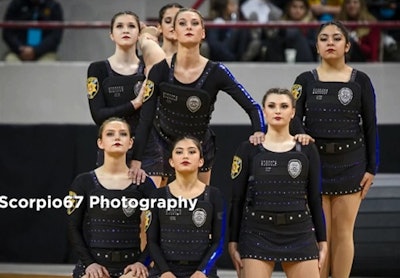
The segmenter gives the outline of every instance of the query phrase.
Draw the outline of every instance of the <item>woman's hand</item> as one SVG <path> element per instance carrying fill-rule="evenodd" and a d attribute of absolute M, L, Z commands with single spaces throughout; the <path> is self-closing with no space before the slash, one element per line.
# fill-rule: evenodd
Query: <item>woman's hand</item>
<path fill-rule="evenodd" d="M 325 262 L 328 250 L 328 246 L 326 241 L 323 241 L 318 243 L 319 247 L 319 253 L 318 266 L 320 270 L 321 270 Z"/>
<path fill-rule="evenodd" d="M 132 100 L 131 101 L 132 105 L 134 106 L 135 110 L 139 109 L 143 104 L 143 98 L 146 87 L 146 80 L 144 80 L 139 91 L 137 96 Z"/>
<path fill-rule="evenodd" d="M 137 160 L 132 160 L 130 166 L 129 173 L 128 171 L 129 178 L 131 178 L 133 183 L 138 185 L 144 182 L 145 180 L 147 175 L 143 169 L 141 169 L 141 162 Z"/>
<path fill-rule="evenodd" d="M 297 141 L 303 145 L 307 145 L 311 142 L 315 142 L 315 139 L 310 136 L 311 135 L 305 134 L 297 134 L 294 136 L 294 140 Z"/>
<path fill-rule="evenodd" d="M 238 243 L 236 242 L 229 242 L 228 245 L 228 251 L 230 255 L 232 261 L 238 276 L 239 278 L 240 276 L 240 272 L 243 267 L 242 261 L 239 253 L 237 247 Z"/>
<path fill-rule="evenodd" d="M 130 274 L 131 277 L 136 277 L 145 278 L 149 276 L 148 270 L 146 266 L 139 262 L 136 262 L 136 263 L 129 265 L 124 269 L 124 275 L 129 274 Z M 125 277 L 130 277 L 128 276 L 123 276 Z M 121 278 L 122 276 L 120 277 Z"/>
<path fill-rule="evenodd" d="M 374 177 L 374 175 L 368 172 L 367 171 L 364 175 L 362 180 L 361 181 L 360 185 L 362 188 L 361 194 L 361 198 L 364 199 L 366 196 L 369 190 L 373 183 Z"/>
<path fill-rule="evenodd" d="M 262 142 L 263 142 L 265 138 L 265 134 L 263 132 L 259 131 L 258 132 L 254 132 L 254 134 L 249 137 L 249 141 L 254 145 L 262 144 Z"/>
<path fill-rule="evenodd" d="M 86 268 L 85 273 L 87 278 L 110 278 L 110 276 L 108 270 L 103 266 L 96 263 L 92 263 Z"/>

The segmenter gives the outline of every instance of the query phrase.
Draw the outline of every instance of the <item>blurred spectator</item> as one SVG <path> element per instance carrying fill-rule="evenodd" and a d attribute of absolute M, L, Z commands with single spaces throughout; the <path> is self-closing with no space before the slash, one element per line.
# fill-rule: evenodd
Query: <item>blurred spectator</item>
<path fill-rule="evenodd" d="M 272 3 L 283 11 L 287 5 L 290 0 L 271 0 Z"/>
<path fill-rule="evenodd" d="M 220 61 L 231 61 L 250 60 L 253 52 L 260 48 L 261 44 L 259 40 L 255 42 L 251 40 L 251 30 L 240 28 L 212 28 L 208 30 L 206 38 L 209 48 L 211 60 Z M 211 14 L 214 23 L 218 23 L 235 22 L 238 17 L 238 6 L 236 0 L 213 0 L 211 3 Z"/>
<path fill-rule="evenodd" d="M 361 27 L 351 31 L 350 36 L 351 47 L 348 56 L 350 62 L 374 62 L 379 61 L 380 41 L 381 33 L 378 28 L 371 28 Z M 345 0 L 342 5 L 341 11 L 336 19 L 343 21 L 356 21 L 361 23 L 364 22 L 376 22 L 376 19 L 369 11 L 365 0 Z"/>
<path fill-rule="evenodd" d="M 336 17 L 339 14 L 343 0 L 308 0 L 311 9 L 314 15 L 318 20 L 323 21 L 330 21 Z"/>
<path fill-rule="evenodd" d="M 266 28 L 252 28 L 251 31 L 253 41 L 261 40 L 261 48 L 254 52 L 254 58 L 249 60 L 264 61 L 281 62 L 285 61 L 282 51 L 283 46 L 283 42 L 278 35 L 278 29 Z M 282 15 L 282 10 L 278 7 L 268 0 L 246 0 L 241 4 L 240 9 L 241 13 L 244 17 L 245 20 L 258 22 L 259 23 L 266 23 L 272 21 L 280 20 Z"/>
<path fill-rule="evenodd" d="M 316 31 L 313 29 L 289 28 L 282 28 L 278 34 L 283 38 L 284 42 L 284 49 L 292 49 L 296 52 L 295 62 L 312 62 L 316 61 L 316 49 L 315 45 L 316 37 Z M 286 21 L 292 21 L 300 23 L 303 22 L 309 22 L 316 21 L 312 14 L 309 4 L 307 0 L 289 0 L 286 5 L 282 19 Z"/>
<path fill-rule="evenodd" d="M 10 51 L 5 58 L 6 61 L 19 61 L 56 60 L 56 52 L 61 41 L 63 29 L 41 29 L 37 28 L 19 29 L 5 28 L 3 31 L 3 38 Z M 53 0 L 12 0 L 9 5 L 6 11 L 4 21 L 63 21 L 63 13 L 61 5 L 57 2 Z"/>
<path fill-rule="evenodd" d="M 386 20 L 395 21 L 400 21 L 400 0 L 378 0 L 380 1 L 373 0 L 369 0 L 368 5 L 369 9 L 379 21 L 388 21 Z M 382 36 L 383 44 L 383 61 L 400 61 L 400 29 L 396 29 L 389 29 L 384 31 Z"/>

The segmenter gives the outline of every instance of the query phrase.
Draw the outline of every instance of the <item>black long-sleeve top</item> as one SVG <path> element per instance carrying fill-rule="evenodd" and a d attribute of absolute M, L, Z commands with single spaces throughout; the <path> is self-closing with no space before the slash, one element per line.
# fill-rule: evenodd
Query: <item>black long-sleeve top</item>
<path fill-rule="evenodd" d="M 239 146 L 235 154 L 232 166 L 232 192 L 229 231 L 229 242 L 238 242 L 244 206 L 246 202 L 246 196 L 248 188 L 248 182 L 249 178 L 252 174 L 253 164 L 253 159 L 257 154 L 261 152 L 260 147 L 252 145 L 250 142 L 246 141 Z M 316 146 L 312 143 L 306 146 L 302 146 L 301 150 L 307 157 L 309 161 L 308 183 L 306 188 L 307 196 L 307 204 L 310 210 L 315 229 L 317 242 L 326 241 L 326 235 L 325 222 L 322 208 L 321 193 L 321 169 L 319 155 Z M 282 187 L 282 191 L 286 190 Z"/>
<path fill-rule="evenodd" d="M 40 21 L 63 21 L 63 11 L 62 7 L 58 2 L 51 0 L 44 0 L 38 1 L 40 4 L 34 4 L 33 1 L 19 0 L 14 0 L 9 5 L 5 14 L 4 21 L 31 21 L 35 20 Z M 38 58 L 44 54 L 50 52 L 56 52 L 61 41 L 63 32 L 63 28 L 57 29 L 50 28 L 48 29 L 42 29 L 42 39 L 40 44 L 36 46 L 33 46 L 36 58 Z M 3 31 L 3 38 L 6 43 L 12 52 L 19 54 L 19 47 L 27 45 L 27 37 L 28 29 L 15 29 L 5 28 Z"/>
<path fill-rule="evenodd" d="M 143 74 L 141 72 L 130 75 L 122 75 L 112 70 L 107 68 L 108 61 L 97 61 L 90 64 L 87 71 L 87 77 L 89 106 L 91 115 L 95 123 L 99 126 L 107 119 L 111 117 L 119 117 L 129 119 L 132 131 L 134 133 L 138 122 L 140 109 L 135 109 L 131 102 L 136 96 L 133 89 L 128 92 L 124 92 L 121 96 L 117 97 L 107 91 L 108 88 L 104 88 L 104 82 L 106 78 L 116 79 L 120 81 L 116 83 L 121 85 L 127 82 L 131 79 L 132 81 L 131 87 L 134 87 L 135 76 Z M 140 60 L 138 67 L 144 62 Z M 109 70 L 112 71 L 112 76 L 110 76 Z M 121 84 L 120 80 L 124 80 Z"/>
<path fill-rule="evenodd" d="M 148 177 L 145 182 L 139 185 L 132 184 L 123 190 L 112 190 L 104 188 L 99 182 L 94 172 L 90 172 L 81 174 L 75 178 L 70 188 L 70 197 L 76 196 L 83 198 L 81 203 L 76 202 L 74 206 L 68 209 L 68 233 L 70 241 L 79 258 L 85 266 L 89 265 L 96 262 L 95 258 L 91 255 L 90 246 L 91 234 L 93 231 L 88 229 L 88 215 L 90 210 L 95 209 L 95 203 L 90 200 L 92 196 L 98 197 L 103 196 L 107 196 L 107 191 L 122 198 L 125 195 L 131 195 L 132 191 L 137 196 L 141 196 L 144 198 L 148 198 L 155 189 L 155 185 Z M 137 261 L 145 264 L 148 256 L 148 252 L 146 248 Z M 111 213 L 117 214 L 120 219 L 123 212 L 122 207 L 111 211 Z M 137 217 L 138 226 L 140 222 L 140 213 L 135 216 L 126 216 L 126 220 L 130 220 L 133 217 Z M 115 243 L 114 249 L 119 249 L 123 248 L 122 243 Z M 117 228 L 115 224 L 110 223 L 108 228 Z M 139 234 L 132 234 L 132 239 L 139 238 Z M 135 209 L 139 212 L 139 207 Z M 121 229 L 124 227 L 119 226 L 118 228 Z"/>
<path fill-rule="evenodd" d="M 234 77 L 228 69 L 223 64 L 219 63 L 210 72 L 201 89 L 205 90 L 209 94 L 211 106 L 209 110 L 210 115 L 214 109 L 214 105 L 217 99 L 217 95 L 219 91 L 223 91 L 229 94 L 246 112 L 250 116 L 252 127 L 254 132 L 259 131 L 265 132 L 265 125 L 262 110 L 260 106 Z M 166 60 L 164 60 L 152 67 L 148 77 L 148 84 L 152 84 L 151 88 L 148 87 L 149 97 L 145 99 L 141 110 L 140 119 L 133 149 L 133 159 L 140 161 L 147 141 L 148 136 L 152 126 L 157 107 L 157 103 L 160 93 L 159 86 L 161 82 L 168 82 L 170 68 Z M 197 80 L 190 84 L 183 84 L 174 78 L 174 84 L 192 88 L 197 84 Z"/>
<path fill-rule="evenodd" d="M 222 253 L 226 229 L 226 209 L 224 199 L 219 189 L 210 185 L 209 190 L 209 202 L 211 203 L 213 210 L 212 215 L 207 215 L 207 217 L 212 217 L 212 223 L 211 242 L 206 253 L 204 255 L 201 261 L 197 267 L 197 269 L 207 275 L 214 265 Z M 164 227 L 160 226 L 160 220 L 159 222 L 160 213 L 165 213 L 166 209 L 161 209 L 156 206 L 151 209 L 151 223 L 147 231 L 147 245 L 149 249 L 151 258 L 152 258 L 159 269 L 161 274 L 171 270 L 166 259 L 165 260 L 164 251 L 160 245 L 160 235 L 161 231 Z M 167 187 L 162 187 L 153 192 L 152 198 L 159 199 L 168 199 Z M 195 199 L 204 200 L 204 192 Z M 179 225 L 179 214 L 176 218 L 176 224 Z M 190 261 L 191 257 L 186 259 Z M 175 198 L 177 197 L 173 196 L 171 197 Z"/>
<path fill-rule="evenodd" d="M 365 141 L 367 154 L 367 166 L 366 171 L 374 175 L 376 174 L 379 162 L 379 144 L 376 113 L 376 101 L 375 90 L 369 77 L 363 72 L 357 70 L 354 81 L 358 84 L 361 89 L 361 103 L 359 104 L 363 136 Z M 291 131 L 293 129 L 293 134 L 304 133 L 303 124 L 305 124 L 304 119 L 306 107 L 309 106 L 307 99 L 313 97 L 313 89 L 317 81 L 310 70 L 299 75 L 296 79 L 293 86 L 293 91 L 298 97 L 296 104 L 296 114 L 294 123 L 291 127 Z M 319 84 L 326 84 L 327 88 L 332 82 L 326 82 L 318 81 Z M 330 139 L 328 138 L 320 138 L 317 136 L 313 136 L 317 139 Z M 343 86 L 345 86 L 347 82 L 343 82 Z"/>

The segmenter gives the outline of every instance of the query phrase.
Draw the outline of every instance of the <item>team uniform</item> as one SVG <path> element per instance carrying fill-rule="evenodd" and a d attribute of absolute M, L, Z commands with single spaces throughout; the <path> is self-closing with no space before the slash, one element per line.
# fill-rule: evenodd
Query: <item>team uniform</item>
<path fill-rule="evenodd" d="M 229 94 L 247 113 L 251 120 L 254 131 L 264 131 L 265 128 L 261 108 L 252 98 L 249 94 L 235 79 L 226 67 L 222 64 L 209 61 L 201 75 L 197 80 L 189 84 L 184 84 L 175 79 L 174 72 L 175 54 L 170 67 L 165 59 L 151 68 L 148 79 L 138 128 L 133 153 L 133 160 L 141 160 L 147 156 L 142 153 L 149 134 L 156 133 L 158 140 L 163 147 L 164 174 L 168 176 L 173 175 L 173 170 L 169 165 L 168 160 L 170 152 L 169 147 L 179 136 L 191 134 L 201 141 L 204 155 L 205 162 L 200 171 L 205 172 L 210 170 L 214 161 L 216 148 L 215 143 L 215 137 L 209 125 L 217 95 L 220 90 Z"/>
<path fill-rule="evenodd" d="M 295 133 L 306 133 L 315 139 L 320 155 L 322 166 L 322 193 L 326 195 L 350 194 L 362 190 L 360 183 L 365 172 L 376 174 L 379 156 L 378 151 L 378 146 L 375 99 L 374 89 L 369 78 L 365 73 L 353 69 L 349 82 L 320 82 L 316 70 L 305 72 L 298 76 L 292 88 L 292 92 L 297 99 Z"/>
<path fill-rule="evenodd" d="M 131 102 L 139 93 L 144 80 L 145 80 L 144 70 L 145 66 L 142 60 L 139 62 L 137 73 L 130 75 L 121 75 L 113 70 L 108 60 L 91 63 L 88 69 L 87 76 L 87 90 L 91 115 L 97 126 L 100 126 L 107 119 L 111 117 L 117 117 L 124 118 L 130 125 L 132 135 L 135 136 L 140 116 L 140 109 L 136 110 Z M 149 135 L 149 142 L 145 150 L 146 156 L 150 159 L 143 161 L 142 168 L 150 175 L 161 175 L 161 167 L 156 163 L 160 158 L 156 156 L 160 151 L 158 145 L 154 143 L 153 137 Z M 104 162 L 103 152 L 99 151 L 97 163 L 98 167 Z M 132 151 L 130 150 L 127 155 L 127 163 L 129 164 Z"/>
<path fill-rule="evenodd" d="M 298 143 L 291 151 L 278 153 L 267 150 L 261 145 L 255 146 L 248 142 L 243 142 L 239 147 L 233 159 L 231 174 L 233 186 L 230 221 L 230 242 L 238 242 L 238 250 L 242 259 L 253 259 L 278 262 L 291 262 L 318 259 L 319 251 L 317 242 L 326 241 L 326 233 L 320 193 L 320 163 L 318 153 L 314 144 L 302 146 Z"/>
<path fill-rule="evenodd" d="M 218 188 L 210 186 L 206 186 L 204 192 L 193 200 L 197 200 L 195 208 L 192 212 L 187 208 L 178 208 L 169 210 L 155 207 L 151 211 L 151 215 L 148 216 L 150 224 L 147 233 L 148 246 L 151 257 L 155 263 L 154 268 L 150 270 L 150 277 L 159 277 L 163 272 L 171 271 L 177 278 L 185 278 L 189 277 L 197 270 L 202 272 L 208 277 L 217 277 L 215 262 L 222 253 L 224 241 L 225 225 L 225 206 L 222 195 Z M 162 199 L 178 199 L 170 193 L 169 184 L 167 186 L 156 190 L 153 195 L 153 198 Z"/>
<path fill-rule="evenodd" d="M 79 260 L 75 267 L 73 274 L 74 278 L 82 277 L 85 273 L 86 267 L 93 263 L 97 263 L 106 267 L 112 278 L 121 276 L 125 267 L 136 262 L 147 264 L 149 259 L 147 250 L 141 253 L 140 246 L 140 232 L 141 212 L 140 207 L 133 207 L 121 205 L 96 205 L 92 198 L 101 197 L 109 200 L 126 198 L 139 200 L 143 198 L 148 197 L 155 188 L 155 184 L 148 177 L 145 182 L 139 185 L 132 184 L 123 190 L 111 190 L 107 189 L 100 184 L 94 171 L 80 175 L 75 179 L 71 187 L 69 196 L 74 197 L 84 197 L 82 203 L 78 203 L 78 198 L 73 207 L 68 210 L 69 219 L 68 223 L 69 235 L 71 242 L 77 253 Z"/>

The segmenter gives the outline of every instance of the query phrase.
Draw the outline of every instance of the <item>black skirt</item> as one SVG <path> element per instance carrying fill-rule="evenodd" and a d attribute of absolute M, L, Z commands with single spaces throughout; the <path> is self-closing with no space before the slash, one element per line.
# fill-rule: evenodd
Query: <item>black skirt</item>
<path fill-rule="evenodd" d="M 342 195 L 355 193 L 362 190 L 360 183 L 366 171 L 366 151 L 364 146 L 348 152 L 330 154 L 320 153 L 320 157 L 322 166 L 322 194 L 327 195 Z"/>
<path fill-rule="evenodd" d="M 311 216 L 305 217 L 303 221 L 284 224 L 276 224 L 269 221 L 253 218 L 250 216 L 251 212 L 245 212 L 242 224 L 239 240 L 239 252 L 242 259 L 248 258 L 267 261 L 284 262 L 289 262 L 311 260 L 318 259 L 319 251 L 318 245 L 316 239 L 315 230 L 312 221 Z"/>

